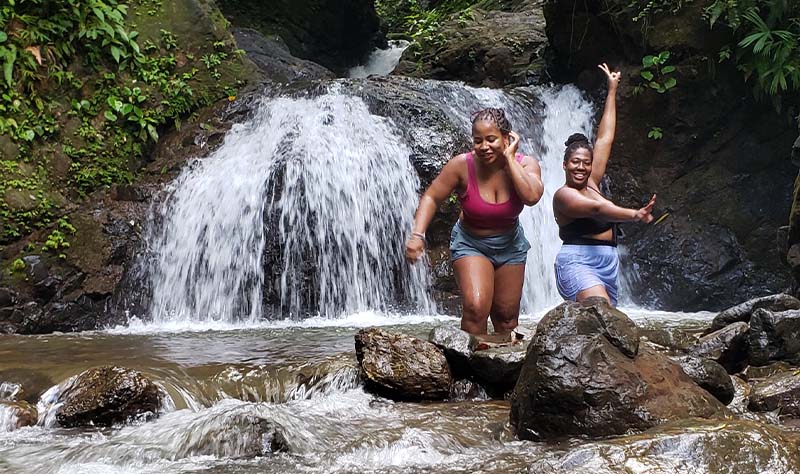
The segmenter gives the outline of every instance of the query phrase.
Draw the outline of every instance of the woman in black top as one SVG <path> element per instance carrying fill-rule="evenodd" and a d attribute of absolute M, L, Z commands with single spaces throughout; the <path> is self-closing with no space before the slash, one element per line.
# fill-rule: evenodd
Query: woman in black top
<path fill-rule="evenodd" d="M 593 148 L 586 136 L 578 133 L 570 136 L 566 143 L 563 166 L 567 182 L 555 193 L 553 203 L 555 216 L 563 244 L 555 263 L 556 279 L 559 292 L 565 299 L 579 302 L 594 296 L 603 297 L 615 307 L 617 302 L 618 272 L 619 259 L 616 247 L 616 222 L 635 221 L 648 223 L 653 220 L 652 211 L 656 198 L 655 194 L 646 205 L 638 210 L 619 207 L 603 196 L 599 189 L 599 184 L 604 176 L 615 134 L 616 118 L 615 96 L 620 77 L 620 72 L 611 72 L 605 63 L 598 66 L 606 74 L 608 81 L 608 93 L 602 118 L 597 133 L 597 139 Z"/>

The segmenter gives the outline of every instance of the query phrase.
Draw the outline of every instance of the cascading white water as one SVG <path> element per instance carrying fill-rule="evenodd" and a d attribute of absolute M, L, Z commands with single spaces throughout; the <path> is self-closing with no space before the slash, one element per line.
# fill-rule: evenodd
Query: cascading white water
<path fill-rule="evenodd" d="M 397 300 L 413 303 L 418 311 L 434 311 L 428 295 L 428 276 L 422 264 L 409 267 L 404 261 L 402 243 L 413 218 L 419 182 L 409 161 L 409 151 L 387 120 L 370 114 L 363 100 L 332 92 L 313 99 L 280 98 L 266 101 L 253 121 L 233 128 L 215 154 L 188 167 L 170 188 L 171 195 L 158 210 L 149 237 L 153 255 L 147 263 L 153 291 L 150 313 L 155 320 L 200 320 L 253 321 L 262 318 L 265 234 L 280 234 L 282 266 L 278 290 L 284 317 L 316 313 L 327 315 L 370 309 L 386 309 Z M 277 215 L 277 221 L 265 229 L 264 215 Z M 316 278 L 307 282 L 309 268 Z"/>
<path fill-rule="evenodd" d="M 158 321 L 200 321 L 253 322 L 264 317 L 265 301 L 281 310 L 275 317 L 334 316 L 366 310 L 387 310 L 399 305 L 413 312 L 436 312 L 429 290 L 430 279 L 424 262 L 411 266 L 404 262 L 402 244 L 410 226 L 418 199 L 419 180 L 409 160 L 411 152 L 392 120 L 371 114 L 364 100 L 344 93 L 335 82 L 327 93 L 315 98 L 280 98 L 265 100 L 254 119 L 232 129 L 219 149 L 208 158 L 192 163 L 169 188 L 170 196 L 156 212 L 150 226 L 151 255 L 146 268 L 152 290 L 151 317 Z M 575 131 L 591 134 L 592 107 L 574 87 L 531 89 L 512 94 L 490 89 L 476 89 L 453 83 L 423 83 L 433 102 L 467 133 L 470 127 L 470 114 L 484 107 L 503 107 L 523 139 L 520 151 L 539 157 L 546 191 L 540 203 L 524 211 L 520 219 L 533 248 L 529 251 L 522 310 L 531 314 L 560 302 L 555 286 L 552 265 L 560 243 L 552 211 L 552 194 L 563 182 L 561 150 L 566 136 Z"/>
<path fill-rule="evenodd" d="M 410 43 L 403 40 L 394 40 L 389 42 L 387 49 L 377 49 L 371 53 L 365 64 L 354 67 L 350 70 L 348 76 L 352 78 L 364 78 L 373 75 L 386 75 L 392 72 L 397 65 L 403 53 Z"/>

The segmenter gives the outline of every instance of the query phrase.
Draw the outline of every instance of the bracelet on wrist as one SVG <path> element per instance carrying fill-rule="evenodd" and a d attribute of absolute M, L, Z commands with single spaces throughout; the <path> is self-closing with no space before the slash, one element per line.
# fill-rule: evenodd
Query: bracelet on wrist
<path fill-rule="evenodd" d="M 411 235 L 412 237 L 416 237 L 423 241 L 424 242 L 426 241 L 426 237 L 424 233 L 418 232 L 412 232 Z"/>

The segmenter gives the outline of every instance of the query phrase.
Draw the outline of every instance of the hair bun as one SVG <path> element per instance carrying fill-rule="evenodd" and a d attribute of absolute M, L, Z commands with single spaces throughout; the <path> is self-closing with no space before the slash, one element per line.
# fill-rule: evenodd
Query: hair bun
<path fill-rule="evenodd" d="M 589 143 L 588 139 L 584 134 L 580 133 L 575 133 L 571 135 L 570 135 L 566 142 L 565 141 L 565 146 L 568 147 L 572 144 L 575 143 Z"/>

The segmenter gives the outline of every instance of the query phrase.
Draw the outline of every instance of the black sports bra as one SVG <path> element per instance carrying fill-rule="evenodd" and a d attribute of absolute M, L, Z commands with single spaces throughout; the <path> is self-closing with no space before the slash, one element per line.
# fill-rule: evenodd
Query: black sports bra
<path fill-rule="evenodd" d="M 591 217 L 576 218 L 568 224 L 559 227 L 559 236 L 564 244 L 617 246 L 617 227 L 616 223 L 609 222 L 602 219 Z M 612 228 L 612 241 L 584 237 L 587 235 L 595 235 L 605 232 Z M 590 187 L 594 191 L 602 196 L 604 195 L 595 189 Z"/>

